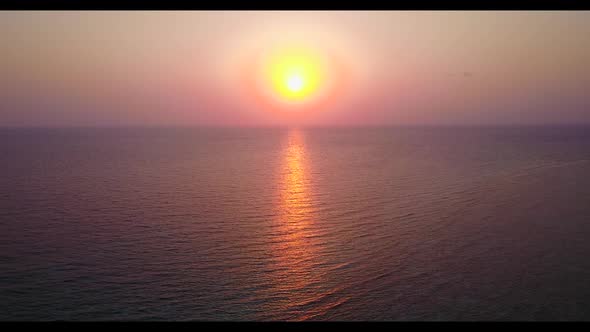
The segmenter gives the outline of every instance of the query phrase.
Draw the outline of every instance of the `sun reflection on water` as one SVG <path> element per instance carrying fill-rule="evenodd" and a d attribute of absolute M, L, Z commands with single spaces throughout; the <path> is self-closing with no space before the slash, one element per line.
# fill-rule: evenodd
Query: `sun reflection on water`
<path fill-rule="evenodd" d="M 291 130 L 288 134 L 282 160 L 280 173 L 276 223 L 273 231 L 272 252 L 271 284 L 268 295 L 272 298 L 270 311 L 280 315 L 280 319 L 299 320 L 309 318 L 310 309 L 321 294 L 322 271 L 314 267 L 321 265 L 317 240 L 318 232 L 314 224 L 314 215 L 310 175 L 305 146 L 304 133 L 299 130 Z"/>

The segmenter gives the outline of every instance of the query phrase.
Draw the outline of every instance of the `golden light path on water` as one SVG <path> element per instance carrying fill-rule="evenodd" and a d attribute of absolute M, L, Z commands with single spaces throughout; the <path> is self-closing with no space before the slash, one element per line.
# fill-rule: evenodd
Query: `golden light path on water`
<path fill-rule="evenodd" d="M 290 130 L 286 138 L 286 146 L 283 151 L 279 182 L 279 201 L 277 205 L 278 210 L 271 250 L 271 283 L 266 295 L 272 299 L 267 306 L 269 315 L 274 319 L 289 320 L 308 320 L 322 314 L 345 299 L 331 299 L 334 288 L 330 286 L 328 265 L 321 240 L 326 235 L 318 223 L 314 205 L 313 181 L 306 149 L 304 131 Z"/>

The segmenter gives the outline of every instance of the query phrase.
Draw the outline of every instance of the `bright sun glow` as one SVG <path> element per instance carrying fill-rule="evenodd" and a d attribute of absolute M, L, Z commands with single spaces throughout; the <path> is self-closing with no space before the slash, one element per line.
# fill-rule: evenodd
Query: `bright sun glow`
<path fill-rule="evenodd" d="M 314 113 L 323 109 L 331 103 L 337 102 L 337 95 L 345 82 L 344 72 L 339 59 L 335 57 L 333 53 L 327 52 L 320 47 L 311 47 L 307 45 L 279 45 L 275 44 L 259 49 L 251 58 L 251 62 L 245 62 L 243 81 L 245 94 L 257 101 L 259 105 L 269 110 L 292 114 L 296 116 Z"/>
<path fill-rule="evenodd" d="M 270 86 L 271 90 L 281 99 L 290 102 L 300 102 L 308 100 L 318 93 L 321 87 L 322 79 L 322 67 L 318 58 L 310 52 L 299 50 L 288 49 L 275 54 L 271 57 L 267 67 Z"/>
<path fill-rule="evenodd" d="M 299 91 L 304 87 L 304 83 L 305 83 L 301 75 L 297 74 L 293 74 L 287 78 L 287 86 L 290 91 L 295 92 Z"/>

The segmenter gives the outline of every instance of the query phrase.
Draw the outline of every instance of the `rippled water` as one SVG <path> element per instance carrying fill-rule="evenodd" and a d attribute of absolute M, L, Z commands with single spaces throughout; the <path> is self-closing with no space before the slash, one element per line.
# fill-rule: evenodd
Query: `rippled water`
<path fill-rule="evenodd" d="M 586 128 L 418 128 L 313 129 L 0 129 L 0 320 L 405 320 L 590 319 L 590 130 Z"/>

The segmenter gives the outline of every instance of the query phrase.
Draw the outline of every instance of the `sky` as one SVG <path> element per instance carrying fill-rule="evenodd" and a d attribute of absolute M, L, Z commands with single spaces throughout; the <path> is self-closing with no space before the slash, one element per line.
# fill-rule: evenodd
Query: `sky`
<path fill-rule="evenodd" d="M 270 126 L 281 125 L 357 126 L 370 125 L 505 125 L 590 124 L 590 12 L 446 11 L 179 11 L 44 11 L 0 12 L 0 126 Z M 284 103 L 273 103 L 256 88 L 265 75 L 257 66 L 264 66 L 264 54 L 294 46 L 302 46 L 322 59 L 320 67 L 325 93 L 312 102 L 292 107 Z"/>

